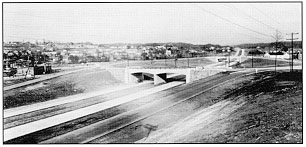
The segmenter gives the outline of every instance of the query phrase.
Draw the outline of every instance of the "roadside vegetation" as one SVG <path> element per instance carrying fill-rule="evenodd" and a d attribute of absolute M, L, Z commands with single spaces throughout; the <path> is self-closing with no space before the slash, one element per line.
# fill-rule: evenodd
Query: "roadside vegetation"
<path fill-rule="evenodd" d="M 75 94 L 82 93 L 82 89 L 75 89 L 75 84 L 68 82 L 62 82 L 58 83 L 53 83 L 47 86 L 42 87 L 30 90 L 15 90 L 15 92 L 11 95 L 4 97 L 3 104 L 4 109 L 6 109 L 21 106 L 50 100 L 60 97 L 62 97 Z"/>
<path fill-rule="evenodd" d="M 292 73 L 280 72 L 275 76 L 273 72 L 267 72 L 263 74 L 258 74 L 256 78 L 258 79 L 268 77 L 267 79 L 248 85 L 242 88 L 232 90 L 225 96 L 234 101 L 242 99 L 247 102 L 231 114 L 227 119 L 228 126 L 225 133 L 222 133 L 216 136 L 209 137 L 205 137 L 201 140 L 196 140 L 202 142 L 234 143 L 302 143 L 302 71 Z"/>
<path fill-rule="evenodd" d="M 267 59 L 257 58 L 253 58 L 253 68 L 270 67 L 275 67 L 275 60 Z M 248 60 L 244 61 L 238 65 L 234 66 L 237 68 L 252 68 L 252 59 L 246 59 Z M 277 67 L 281 67 L 288 66 L 289 64 L 289 62 L 278 60 L 277 59 L 276 65 Z"/>
<path fill-rule="evenodd" d="M 203 96 L 193 100 L 196 104 L 201 105 L 194 109 L 190 102 L 176 108 L 170 109 L 151 120 L 144 122 L 160 126 L 158 130 L 152 133 L 149 137 L 138 141 L 140 143 L 302 143 L 302 71 L 296 71 L 292 73 L 280 71 L 276 74 L 270 71 L 268 72 L 263 72 L 241 78 L 218 87 L 210 92 L 207 96 Z M 158 118 L 166 119 L 163 128 L 163 123 L 157 122 Z M 195 110 L 193 113 L 186 114 L 183 118 L 185 112 Z M 181 115 L 181 118 L 176 118 Z"/>
<path fill-rule="evenodd" d="M 122 83 L 116 79 L 108 72 L 104 70 L 95 68 L 97 69 L 89 69 L 81 72 L 77 72 L 66 75 L 61 76 L 56 78 L 23 87 L 6 91 L 5 90 L 3 103 L 4 109 L 6 109 L 26 105 L 35 103 L 42 102 L 58 98 L 77 94 L 82 93 L 92 92 L 98 90 L 111 86 L 116 86 L 114 85 Z"/>

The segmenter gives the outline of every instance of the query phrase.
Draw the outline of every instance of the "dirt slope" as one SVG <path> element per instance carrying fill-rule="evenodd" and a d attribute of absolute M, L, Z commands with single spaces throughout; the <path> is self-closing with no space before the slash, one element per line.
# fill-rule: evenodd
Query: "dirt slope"
<path fill-rule="evenodd" d="M 4 109 L 36 103 L 50 100 L 58 98 L 81 93 L 85 93 L 99 90 L 103 90 L 105 88 L 122 84 L 119 80 L 115 79 L 110 73 L 102 69 L 98 68 L 91 69 L 85 70 L 81 72 L 73 73 L 42 82 L 24 87 L 19 88 L 7 91 L 5 91 L 4 96 Z"/>
<path fill-rule="evenodd" d="M 152 135 L 145 141 L 152 143 L 158 142 L 169 143 L 192 142 L 197 142 L 197 140 L 201 140 L 201 138 L 206 137 L 213 137 L 221 133 L 225 133 L 226 129 L 229 125 L 227 121 L 226 121 L 232 112 L 236 110 L 240 107 L 246 103 L 241 99 L 235 102 L 226 100 L 217 103 L 190 116 L 178 122 L 174 125 L 168 128 L 159 131 L 154 133 L 156 135 Z"/>
<path fill-rule="evenodd" d="M 244 86 L 236 89 L 232 89 L 227 92 L 224 100 L 220 101 L 209 107 L 203 109 L 189 116 L 182 119 L 176 123 L 166 128 L 155 131 L 147 138 L 137 141 L 140 143 L 226 143 L 230 142 L 235 143 L 302 143 L 302 73 L 300 72 L 291 73 L 281 72 L 275 76 L 273 72 L 267 72 L 258 75 Z"/>
<path fill-rule="evenodd" d="M 109 72 L 99 68 L 95 68 L 93 69 L 85 70 L 80 72 L 74 73 L 67 75 L 61 77 L 55 80 L 57 81 L 54 82 L 60 82 L 67 81 L 72 83 L 75 84 L 75 88 L 84 90 L 84 92 L 89 92 L 103 89 L 104 87 L 113 86 L 117 84 L 120 84 L 121 82 L 113 77 Z"/>

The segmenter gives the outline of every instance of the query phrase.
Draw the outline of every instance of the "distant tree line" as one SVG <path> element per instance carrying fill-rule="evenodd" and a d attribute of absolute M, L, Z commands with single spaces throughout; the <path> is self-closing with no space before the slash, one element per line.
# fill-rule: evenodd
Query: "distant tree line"
<path fill-rule="evenodd" d="M 275 46 L 275 42 L 271 42 L 273 43 L 251 43 L 236 45 L 236 47 L 245 48 L 255 48 L 259 46 L 262 48 L 268 47 L 273 48 L 271 47 Z M 286 42 L 282 41 L 283 42 L 278 42 L 280 46 L 286 47 L 287 48 L 291 48 L 291 43 L 290 41 Z M 302 41 L 294 41 L 293 43 L 293 47 L 296 48 L 302 48 Z"/>

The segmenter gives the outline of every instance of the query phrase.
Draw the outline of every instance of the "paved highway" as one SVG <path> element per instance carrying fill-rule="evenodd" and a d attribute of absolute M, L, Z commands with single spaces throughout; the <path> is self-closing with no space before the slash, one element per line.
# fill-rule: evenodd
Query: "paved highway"
<path fill-rule="evenodd" d="M 146 137 L 147 131 L 146 129 L 136 129 L 131 131 L 131 126 L 136 127 L 143 120 L 151 118 L 156 114 L 180 105 L 189 102 L 197 96 L 229 81 L 255 71 L 254 70 L 250 70 L 246 72 L 223 73 L 219 74 L 187 84 L 175 87 L 155 93 L 148 94 L 131 100 L 124 103 L 120 103 L 106 109 L 102 109 L 81 117 L 75 117 L 69 121 L 65 121 L 65 122 L 23 135 L 16 138 L 9 139 L 4 143 L 100 143 L 123 142 L 133 142 Z M 142 91 L 151 88 L 150 85 L 145 85 L 140 87 L 127 89 L 120 92 L 114 92 L 107 95 L 98 96 L 87 99 L 67 103 L 27 113 L 5 118 L 4 123 L 4 129 L 6 130 L 24 125 L 38 120 L 45 119 L 50 117 L 75 111 L 115 99 L 121 98 L 125 96 L 130 95 L 140 90 Z M 120 140 L 120 137 L 115 136 L 125 134 L 125 140 Z"/>
<path fill-rule="evenodd" d="M 223 83 L 245 73 L 239 73 L 235 74 L 220 74 L 204 79 L 180 86 L 147 95 L 140 98 L 105 109 L 79 117 L 69 116 L 74 118 L 69 121 L 66 121 L 62 123 L 55 122 L 55 126 L 46 127 L 41 130 L 33 131 L 28 134 L 21 135 L 7 139 L 6 143 L 86 143 L 100 138 L 127 126 L 149 117 L 159 112 L 167 109 L 180 103 L 184 103 L 188 99 L 192 98 L 195 96 Z M 63 114 L 72 112 L 89 107 L 118 98 L 131 93 L 135 93 L 135 91 L 144 90 L 151 87 L 141 86 L 142 87 L 125 90 L 125 92 L 112 93 L 106 96 L 98 96 L 88 99 L 55 106 L 49 108 L 15 116 L 9 117 L 4 120 L 5 136 L 9 129 L 14 130 L 14 128 L 22 127 L 27 124 L 46 119 L 47 121 L 49 117 L 55 117 Z M 78 113 L 74 113 L 76 116 Z M 8 135 L 4 137 L 10 137 Z"/>

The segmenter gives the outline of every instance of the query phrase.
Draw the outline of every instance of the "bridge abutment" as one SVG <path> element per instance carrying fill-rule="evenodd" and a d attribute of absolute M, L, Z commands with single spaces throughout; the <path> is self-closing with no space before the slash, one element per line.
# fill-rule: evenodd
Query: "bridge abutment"
<path fill-rule="evenodd" d="M 186 84 L 191 82 L 191 69 L 188 69 L 186 75 Z"/>
<path fill-rule="evenodd" d="M 129 75 L 129 83 L 138 83 L 144 80 L 144 76 L 143 73 L 133 73 Z"/>
<path fill-rule="evenodd" d="M 154 85 L 156 85 L 166 83 L 167 75 L 166 73 L 161 73 L 163 74 L 154 74 Z"/>
<path fill-rule="evenodd" d="M 134 68 L 136 69 L 130 68 L 126 68 L 125 73 L 125 83 L 136 83 L 143 80 L 148 79 L 148 78 L 144 77 L 147 75 L 144 73 L 152 74 L 152 77 L 150 78 L 153 78 L 154 82 L 155 85 L 163 83 L 167 83 L 167 73 L 172 73 L 181 75 L 185 75 L 186 81 L 186 83 L 188 83 L 192 81 L 192 70 L 191 68 L 181 69 L 177 68 L 169 69 L 144 69 Z"/>

